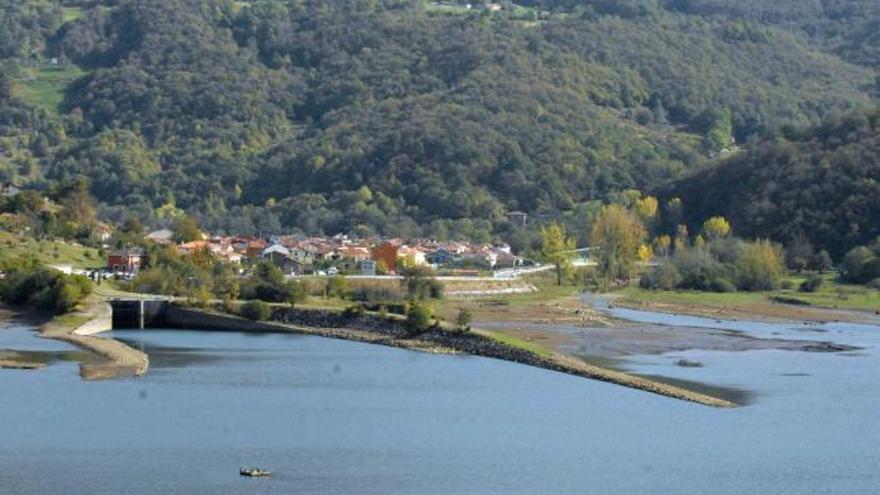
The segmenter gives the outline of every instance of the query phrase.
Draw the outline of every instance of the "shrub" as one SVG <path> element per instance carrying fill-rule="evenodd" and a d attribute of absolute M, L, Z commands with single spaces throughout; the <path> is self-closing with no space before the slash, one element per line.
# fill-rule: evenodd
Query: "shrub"
<path fill-rule="evenodd" d="M 792 281 L 788 280 L 784 280 L 781 284 L 781 288 L 784 290 L 790 290 L 794 288 L 794 285 Z"/>
<path fill-rule="evenodd" d="M 800 284 L 799 289 L 800 292 L 806 292 L 810 293 L 815 292 L 821 287 L 823 283 L 823 279 L 820 275 L 816 274 L 810 274 L 805 281 Z"/>
<path fill-rule="evenodd" d="M 328 281 L 323 278 L 307 278 L 302 280 L 303 287 L 307 295 L 312 296 L 325 296 L 328 291 Z"/>
<path fill-rule="evenodd" d="M 265 278 L 257 275 L 244 284 L 241 289 L 242 295 L 246 298 L 274 302 L 281 302 L 293 304 L 303 301 L 306 296 L 306 291 L 302 283 L 298 281 L 287 281 L 283 278 Z"/>
<path fill-rule="evenodd" d="M 392 288 L 381 286 L 368 285 L 353 290 L 350 295 L 351 299 L 357 301 L 371 303 L 380 303 L 403 302 L 403 297 L 401 291 L 396 288 Z"/>
<path fill-rule="evenodd" d="M 436 279 L 436 274 L 431 268 L 417 266 L 402 269 L 401 274 L 403 277 L 401 284 L 402 289 L 406 292 L 408 298 L 415 299 L 422 299 L 431 298 L 440 299 L 443 297 L 444 289 L 442 283 Z"/>
<path fill-rule="evenodd" d="M 224 312 L 231 314 L 235 314 L 240 312 L 238 307 L 235 302 L 233 298 L 228 295 L 223 298 L 222 307 Z"/>
<path fill-rule="evenodd" d="M 867 284 L 868 287 L 880 290 L 880 277 L 874 279 Z"/>
<path fill-rule="evenodd" d="M 778 288 L 784 273 L 783 257 L 781 248 L 767 240 L 760 240 L 746 245 L 736 265 L 738 273 L 737 286 L 740 290 L 755 291 L 772 290 Z"/>
<path fill-rule="evenodd" d="M 272 310 L 269 304 L 261 300 L 252 300 L 243 304 L 240 309 L 240 314 L 245 318 L 255 321 L 266 321 L 271 315 Z"/>
<path fill-rule="evenodd" d="M 55 313 L 64 313 L 74 308 L 82 296 L 81 292 L 76 285 L 64 282 L 61 282 L 57 287 L 44 295 L 45 299 L 41 302 L 41 306 L 54 310 Z"/>
<path fill-rule="evenodd" d="M 640 282 L 640 286 L 644 288 L 650 289 L 671 290 L 677 288 L 682 281 L 682 277 L 675 265 L 669 262 L 664 262 L 642 275 Z"/>
<path fill-rule="evenodd" d="M 5 280 L 0 285 L 0 299 L 12 304 L 27 305 L 43 311 L 48 311 L 58 314 L 70 311 L 82 300 L 90 294 L 93 286 L 90 280 L 80 275 L 68 275 L 40 266 L 30 266 L 10 269 Z"/>
<path fill-rule="evenodd" d="M 208 289 L 204 287 L 200 287 L 195 289 L 189 294 L 188 301 L 192 306 L 200 308 L 207 308 L 209 304 L 212 297 L 212 293 Z"/>
<path fill-rule="evenodd" d="M 130 285 L 130 289 L 136 292 L 156 294 L 176 295 L 180 294 L 181 284 L 179 277 L 173 269 L 163 266 L 141 270 Z"/>
<path fill-rule="evenodd" d="M 327 283 L 327 295 L 331 297 L 335 297 L 344 299 L 348 297 L 350 292 L 347 281 L 344 277 L 338 276 L 332 276 Z"/>
<path fill-rule="evenodd" d="M 245 298 L 276 302 L 283 302 L 288 300 L 289 288 L 283 272 L 269 261 L 262 261 L 256 265 L 250 278 L 242 287 L 242 294 Z"/>
<path fill-rule="evenodd" d="M 456 327 L 461 331 L 466 331 L 470 330 L 470 326 L 472 319 L 472 314 L 467 308 L 463 307 L 459 310 L 456 320 Z"/>
<path fill-rule="evenodd" d="M 430 326 L 432 317 L 433 317 L 431 309 L 428 305 L 421 303 L 417 301 L 413 301 L 410 305 L 407 312 L 405 325 L 412 332 L 419 332 L 424 331 Z"/>
<path fill-rule="evenodd" d="M 730 264 L 734 263 L 741 257 L 746 243 L 741 239 L 733 237 L 727 237 L 713 240 L 708 245 L 708 250 L 715 259 L 721 263 L 726 264 Z"/>
<path fill-rule="evenodd" d="M 720 278 L 713 279 L 709 288 L 714 292 L 724 293 L 735 292 L 737 291 L 737 287 L 728 279 L 718 277 Z"/>
<path fill-rule="evenodd" d="M 287 284 L 288 287 L 287 298 L 285 302 L 289 303 L 291 307 L 298 303 L 303 302 L 306 298 L 306 293 L 304 288 L 301 282 L 297 281 L 292 281 Z"/>
<path fill-rule="evenodd" d="M 815 256 L 811 263 L 811 268 L 817 270 L 820 274 L 833 269 L 833 261 L 827 251 L 823 249 Z"/>
<path fill-rule="evenodd" d="M 356 318 L 361 317 L 365 314 L 366 310 L 365 306 L 360 303 L 347 306 L 343 312 L 343 316 L 350 318 Z"/>
<path fill-rule="evenodd" d="M 880 276 L 880 259 L 872 249 L 864 246 L 860 246 L 849 251 L 844 257 L 841 263 L 841 276 L 845 281 L 855 283 L 867 283 Z"/>
<path fill-rule="evenodd" d="M 710 254 L 704 251 L 692 250 L 685 250 L 677 252 L 674 258 L 674 263 L 681 276 L 681 281 L 678 285 L 679 288 L 704 291 L 715 291 L 714 287 L 724 286 L 716 280 L 725 278 L 726 272 L 724 265 L 715 260 Z"/>

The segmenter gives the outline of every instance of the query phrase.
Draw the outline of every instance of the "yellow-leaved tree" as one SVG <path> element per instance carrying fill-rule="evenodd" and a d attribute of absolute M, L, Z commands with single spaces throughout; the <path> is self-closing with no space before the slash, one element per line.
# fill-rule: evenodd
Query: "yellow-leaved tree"
<path fill-rule="evenodd" d="M 689 234 L 688 229 L 686 225 L 678 224 L 676 232 L 674 242 L 674 248 L 676 252 L 683 251 L 687 248 L 688 243 L 689 239 Z"/>
<path fill-rule="evenodd" d="M 728 236 L 731 232 L 731 227 L 728 221 L 723 216 L 713 216 L 704 222 L 702 226 L 703 235 L 710 240 L 720 239 Z"/>
<path fill-rule="evenodd" d="M 669 235 L 664 234 L 657 237 L 654 242 L 656 252 L 664 257 L 668 257 L 670 251 L 671 245 L 671 239 Z"/>
<path fill-rule="evenodd" d="M 639 249 L 646 234 L 645 226 L 635 214 L 619 205 L 612 204 L 604 207 L 594 221 L 591 234 L 591 243 L 599 248 L 599 273 L 609 279 L 620 280 L 629 278 L 633 272 L 635 261 L 639 259 Z"/>
<path fill-rule="evenodd" d="M 639 245 L 638 254 L 639 261 L 646 262 L 650 261 L 654 254 L 652 249 L 650 245 L 646 244 Z"/>
<path fill-rule="evenodd" d="M 542 261 L 554 264 L 557 278 L 557 285 L 562 285 L 562 281 L 570 274 L 572 266 L 572 261 L 576 247 L 576 243 L 575 239 L 567 235 L 565 227 L 557 222 L 554 222 L 540 229 L 541 249 Z"/>
<path fill-rule="evenodd" d="M 635 201 L 634 208 L 637 214 L 646 222 L 656 217 L 658 210 L 658 200 L 652 196 L 646 196 Z"/>

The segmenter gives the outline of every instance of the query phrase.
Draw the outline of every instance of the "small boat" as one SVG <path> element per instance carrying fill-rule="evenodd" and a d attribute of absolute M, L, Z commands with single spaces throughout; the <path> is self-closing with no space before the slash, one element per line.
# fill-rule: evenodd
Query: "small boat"
<path fill-rule="evenodd" d="M 271 472 L 260 468 L 240 468 L 240 476 L 253 477 L 266 477 L 271 475 Z"/>

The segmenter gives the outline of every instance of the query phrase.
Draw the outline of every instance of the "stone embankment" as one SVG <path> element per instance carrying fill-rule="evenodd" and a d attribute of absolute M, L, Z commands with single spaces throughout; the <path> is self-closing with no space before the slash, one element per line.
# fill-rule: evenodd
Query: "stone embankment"
<path fill-rule="evenodd" d="M 270 332 L 288 332 L 358 341 L 435 353 L 450 353 L 467 354 L 504 360 L 612 383 L 669 397 L 716 407 L 737 407 L 736 403 L 679 387 L 592 365 L 560 353 L 548 352 L 542 355 L 497 340 L 480 331 L 462 332 L 444 327 L 432 327 L 426 331 L 412 332 L 398 316 L 383 317 L 372 314 L 349 314 L 337 311 L 284 308 L 275 308 L 270 322 L 254 322 L 233 316 L 194 309 L 170 306 L 167 314 L 169 323 L 184 328 L 199 328 L 211 330 Z"/>

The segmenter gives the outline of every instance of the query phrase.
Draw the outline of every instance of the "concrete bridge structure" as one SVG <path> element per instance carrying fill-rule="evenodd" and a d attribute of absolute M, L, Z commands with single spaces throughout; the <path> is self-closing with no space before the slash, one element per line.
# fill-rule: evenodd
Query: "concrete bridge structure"
<path fill-rule="evenodd" d="M 145 298 L 123 297 L 111 297 L 105 299 L 112 309 L 112 329 L 142 329 L 151 327 L 162 326 L 167 320 L 167 307 L 169 302 L 169 298 Z"/>

